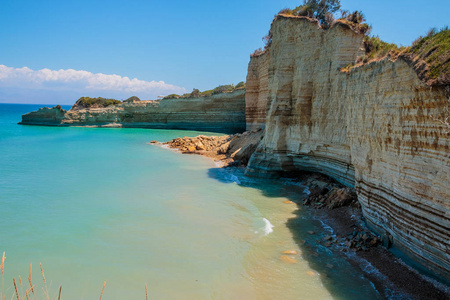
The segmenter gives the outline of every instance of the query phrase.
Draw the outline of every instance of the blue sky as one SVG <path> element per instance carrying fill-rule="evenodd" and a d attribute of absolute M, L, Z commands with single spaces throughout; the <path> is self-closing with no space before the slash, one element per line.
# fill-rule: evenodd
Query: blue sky
<path fill-rule="evenodd" d="M 45 103 L 71 104 L 79 97 L 85 95 L 124 98 L 135 94 L 144 99 L 154 98 L 157 94 L 179 93 L 197 88 L 201 90 L 209 89 L 221 84 L 237 83 L 245 80 L 250 53 L 263 45 L 261 38 L 267 33 L 274 15 L 283 8 L 298 6 L 303 1 L 269 0 L 186 1 L 120 0 L 99 1 L 93 0 L 39 0 L 0 0 L 0 71 L 0 102 Z M 412 1 L 394 0 L 341 0 L 342 8 L 350 10 L 362 10 L 373 27 L 372 34 L 378 35 L 385 41 L 408 45 L 420 35 L 425 34 L 432 27 L 442 27 L 449 24 L 450 5 L 448 0 Z M 36 83 L 36 78 L 45 79 L 45 85 L 20 82 L 25 73 L 29 82 Z M 72 78 L 84 78 L 74 85 Z M 92 86 L 86 90 L 86 81 Z M 36 73 L 44 68 L 49 70 Z"/>

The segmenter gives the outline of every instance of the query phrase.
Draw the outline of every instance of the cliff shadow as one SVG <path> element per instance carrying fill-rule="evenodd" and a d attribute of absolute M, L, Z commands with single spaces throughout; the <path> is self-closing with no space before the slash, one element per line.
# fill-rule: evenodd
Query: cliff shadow
<path fill-rule="evenodd" d="M 230 168 L 212 168 L 208 170 L 208 176 L 224 184 L 237 184 L 242 187 L 256 189 L 261 192 L 263 197 L 272 198 L 279 202 L 281 197 L 296 204 L 298 208 L 291 214 L 295 216 L 286 220 L 286 226 L 291 233 L 294 241 L 301 250 L 301 256 L 295 257 L 308 262 L 310 268 L 318 273 L 324 286 L 335 299 L 360 299 L 363 294 L 365 299 L 382 299 L 383 297 L 378 293 L 369 279 L 365 278 L 361 270 L 348 262 L 343 254 L 337 248 L 326 246 L 326 239 L 334 236 L 333 230 L 323 221 L 323 214 L 318 210 L 303 205 L 303 201 L 307 195 L 306 186 L 302 186 L 302 181 L 312 174 L 304 173 L 288 174 L 295 178 L 266 179 L 244 176 L 244 168 Z M 353 229 L 349 228 L 350 234 Z"/>

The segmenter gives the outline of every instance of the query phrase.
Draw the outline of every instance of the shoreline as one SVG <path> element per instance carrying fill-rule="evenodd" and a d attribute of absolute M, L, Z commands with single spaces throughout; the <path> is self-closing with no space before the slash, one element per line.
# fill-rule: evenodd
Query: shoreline
<path fill-rule="evenodd" d="M 450 299 L 450 287 L 426 275 L 407 265 L 401 258 L 394 256 L 366 226 L 361 208 L 354 195 L 338 183 L 321 174 L 313 173 L 293 179 L 309 189 L 317 189 L 302 203 L 293 201 L 298 207 L 307 206 L 312 210 L 319 221 L 331 229 L 335 238 L 330 238 L 325 231 L 318 233 L 311 233 L 326 235 L 322 243 L 337 255 L 341 255 L 351 264 L 358 268 L 367 279 L 369 279 L 383 298 L 408 299 Z M 213 160 L 220 168 L 238 168 L 246 165 L 263 134 L 263 130 L 219 137 L 208 137 L 200 136 L 191 138 L 185 137 L 162 143 L 151 140 L 150 144 L 156 145 L 185 154 L 195 154 L 205 156 Z M 360 237 L 368 234 L 372 243 L 356 242 Z M 323 202 L 317 208 L 314 203 L 318 198 Z M 287 225 L 295 236 L 296 227 Z M 248 149 L 241 149 L 248 142 Z M 322 188 L 328 191 L 324 197 Z M 303 241 L 295 241 L 301 247 Z M 348 238 L 353 233 L 354 237 Z"/>

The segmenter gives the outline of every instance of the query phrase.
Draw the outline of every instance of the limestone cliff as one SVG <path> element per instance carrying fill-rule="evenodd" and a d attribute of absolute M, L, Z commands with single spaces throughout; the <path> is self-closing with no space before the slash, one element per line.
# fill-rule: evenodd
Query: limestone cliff
<path fill-rule="evenodd" d="M 56 106 L 52 108 L 45 107 L 41 108 L 37 111 L 28 113 L 22 116 L 22 124 L 31 123 L 35 125 L 43 125 L 56 126 L 60 124 L 64 118 L 67 111 L 63 109 L 59 106 Z"/>
<path fill-rule="evenodd" d="M 197 130 L 232 133 L 245 131 L 245 90 L 238 90 L 233 92 L 218 94 L 206 97 L 192 98 L 169 99 L 152 101 L 129 101 L 116 105 L 105 107 L 94 107 L 86 108 L 75 105 L 68 111 L 61 112 L 55 117 L 50 117 L 48 112 L 56 109 L 45 109 L 23 115 L 21 124 L 30 125 L 80 126 L 128 127 L 180 129 Z"/>
<path fill-rule="evenodd" d="M 450 282 L 450 190 L 448 186 L 450 175 L 449 135 L 446 127 L 432 118 L 448 108 L 449 103 L 443 87 L 430 87 L 420 80 L 412 67 L 400 58 L 394 62 L 387 59 L 356 68 L 349 73 L 340 72 L 340 68 L 352 63 L 361 52 L 363 36 L 340 24 L 324 31 L 307 18 L 278 16 L 272 25 L 273 39 L 265 53 L 251 58 L 248 69 L 246 103 L 247 130 L 265 126 L 265 135 L 249 163 L 247 174 L 257 176 L 276 176 L 285 172 L 310 171 L 323 173 L 350 187 L 355 187 L 365 217 L 370 227 L 383 236 L 384 240 L 443 278 Z"/>

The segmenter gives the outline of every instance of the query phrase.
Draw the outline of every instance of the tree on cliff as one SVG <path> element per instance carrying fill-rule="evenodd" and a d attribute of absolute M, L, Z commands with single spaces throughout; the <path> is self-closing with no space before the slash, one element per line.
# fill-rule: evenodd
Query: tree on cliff
<path fill-rule="evenodd" d="M 304 0 L 303 6 L 301 5 L 292 10 L 292 14 L 300 16 L 305 16 L 317 19 L 321 25 L 329 25 L 330 19 L 331 16 L 340 9 L 341 5 L 340 4 L 340 0 Z"/>

